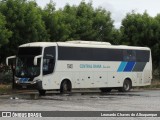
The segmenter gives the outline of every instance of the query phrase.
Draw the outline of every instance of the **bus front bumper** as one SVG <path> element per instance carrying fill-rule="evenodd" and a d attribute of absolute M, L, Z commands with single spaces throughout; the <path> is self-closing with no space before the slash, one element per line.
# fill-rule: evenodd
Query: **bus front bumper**
<path fill-rule="evenodd" d="M 43 89 L 42 86 L 42 81 L 38 81 L 34 83 L 15 83 L 15 88 L 18 89 L 23 89 L 36 90 L 34 89 L 38 90 L 42 90 Z"/>

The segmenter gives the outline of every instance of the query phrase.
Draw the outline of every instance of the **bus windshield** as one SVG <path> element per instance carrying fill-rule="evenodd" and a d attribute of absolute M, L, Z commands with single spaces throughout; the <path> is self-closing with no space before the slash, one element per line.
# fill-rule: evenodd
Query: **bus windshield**
<path fill-rule="evenodd" d="M 41 61 L 40 57 L 38 60 L 38 64 L 36 66 L 33 64 L 34 58 L 35 56 L 43 54 L 42 53 L 42 48 L 40 47 L 23 47 L 19 48 L 19 49 L 16 61 L 16 65 L 15 76 L 20 77 L 28 77 L 30 78 L 38 76 L 40 73 L 40 66 Z"/>

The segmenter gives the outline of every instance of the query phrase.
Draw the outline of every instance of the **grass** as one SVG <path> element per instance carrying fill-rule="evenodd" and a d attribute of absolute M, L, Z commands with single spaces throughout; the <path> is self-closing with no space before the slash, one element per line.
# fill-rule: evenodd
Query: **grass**
<path fill-rule="evenodd" d="M 160 80 L 156 80 L 158 81 L 153 81 L 150 87 L 153 88 L 160 88 Z"/>
<path fill-rule="evenodd" d="M 11 85 L 8 85 L 0 84 L 0 95 L 8 94 L 11 93 L 12 90 Z"/>
<path fill-rule="evenodd" d="M 157 80 L 153 81 L 150 87 L 153 88 L 160 88 L 160 80 Z"/>

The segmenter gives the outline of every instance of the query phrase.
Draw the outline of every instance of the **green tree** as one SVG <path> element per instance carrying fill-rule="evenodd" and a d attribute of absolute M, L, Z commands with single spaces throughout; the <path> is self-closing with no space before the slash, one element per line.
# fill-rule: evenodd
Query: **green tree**
<path fill-rule="evenodd" d="M 82 1 L 77 8 L 76 18 L 77 20 L 77 29 L 75 34 L 79 35 L 79 39 L 86 40 L 106 41 L 110 42 L 111 40 L 112 31 L 113 27 L 113 21 L 112 21 L 110 16 L 110 12 L 107 11 L 101 8 L 94 9 L 92 5 L 92 3 L 86 3 Z"/>
<path fill-rule="evenodd" d="M 156 69 L 159 67 L 160 67 L 160 31 L 160 15 L 157 15 L 155 18 L 151 17 L 145 12 L 142 14 L 140 14 L 132 12 L 132 13 L 127 14 L 125 18 L 122 21 L 122 25 L 120 29 L 122 34 L 122 38 L 123 40 L 122 44 L 125 44 L 135 46 L 146 46 L 151 48 L 152 52 L 152 56 L 154 69 Z"/>
<path fill-rule="evenodd" d="M 45 24 L 47 32 L 50 36 L 50 38 L 49 36 L 50 41 L 54 41 L 56 36 L 56 33 L 55 33 L 57 29 L 58 24 L 57 23 L 58 21 L 56 16 L 55 15 L 55 3 L 52 1 L 50 1 L 50 3 L 46 5 L 44 9 L 42 11 L 41 9 L 42 18 Z"/>
<path fill-rule="evenodd" d="M 120 45 L 122 42 L 122 34 L 120 30 L 118 29 L 113 28 L 111 34 L 111 41 L 110 42 L 114 45 Z"/>
<path fill-rule="evenodd" d="M 110 43 L 112 37 L 113 21 L 111 20 L 110 13 L 105 10 L 101 8 L 95 9 L 93 8 L 92 3 L 86 3 L 83 1 L 77 6 L 71 6 L 68 4 L 62 9 L 60 9 L 56 11 L 55 8 L 55 4 L 52 2 L 47 5 L 44 9 L 43 14 L 43 19 L 45 22 L 47 29 L 47 30 L 50 35 L 51 42 L 52 41 L 63 41 L 76 39 L 87 40 L 88 40 L 109 41 Z"/>
<path fill-rule="evenodd" d="M 134 45 L 137 46 L 135 45 L 144 46 L 149 46 L 149 47 L 156 43 L 156 42 L 154 35 L 154 29 L 156 29 L 157 28 L 153 28 L 154 23 L 154 19 L 147 14 L 146 12 L 142 14 L 137 14 L 133 12 L 128 14 L 127 13 L 126 19 L 125 17 L 122 21 L 121 31 L 123 36 L 124 43 L 125 42 L 124 44 Z"/>
<path fill-rule="evenodd" d="M 5 16 L 6 20 L 6 28 L 11 31 L 12 31 L 13 35 L 12 36 L 9 40 L 9 43 L 6 45 L 2 46 L 3 52 L 0 52 L 0 53 L 3 57 L 7 56 L 11 54 L 15 54 L 17 50 L 17 46 L 21 45 L 19 44 L 25 44 L 23 43 L 42 41 L 47 41 L 49 40 L 49 36 L 46 31 L 44 22 L 43 22 L 41 14 L 40 9 L 34 1 L 20 0 L 4 0 L 0 1 L 0 12 Z"/>
<path fill-rule="evenodd" d="M 7 29 L 6 30 L 5 24 L 6 26 L 6 21 L 4 16 L 0 13 L 0 47 L 3 45 L 8 43 L 8 39 L 12 36 L 12 32 Z"/>
<path fill-rule="evenodd" d="M 156 63 L 154 64 L 159 70 L 159 76 L 160 74 L 160 14 L 159 14 L 154 18 L 155 20 L 155 24 L 152 26 L 155 28 L 154 31 L 155 35 L 154 33 L 156 43 L 155 43 L 152 48 L 153 50 L 153 54 L 152 52 L 154 59 L 156 59 L 154 62 Z"/>
<path fill-rule="evenodd" d="M 77 7 L 71 7 L 70 5 L 66 5 L 63 10 L 61 9 L 60 9 L 56 11 L 55 8 L 55 3 L 54 3 L 51 1 L 50 3 L 46 5 L 46 6 L 42 12 L 43 19 L 45 23 L 47 30 L 48 34 L 50 34 L 50 41 L 65 41 L 73 38 L 74 35 L 75 37 L 75 31 L 77 27 L 76 24 L 76 11 Z"/>

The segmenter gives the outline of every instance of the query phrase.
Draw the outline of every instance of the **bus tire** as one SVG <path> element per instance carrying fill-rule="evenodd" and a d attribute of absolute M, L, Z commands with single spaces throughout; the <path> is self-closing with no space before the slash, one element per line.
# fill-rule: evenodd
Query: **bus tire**
<path fill-rule="evenodd" d="M 66 93 L 70 93 L 72 88 L 71 83 L 69 80 L 66 80 L 62 81 L 60 88 L 60 93 L 65 94 Z"/>
<path fill-rule="evenodd" d="M 39 95 L 41 96 L 45 96 L 46 94 L 46 90 L 39 90 Z"/>
<path fill-rule="evenodd" d="M 119 88 L 118 91 L 121 92 L 129 92 L 132 87 L 132 84 L 130 79 L 125 79 L 123 85 L 123 87 Z"/>
<path fill-rule="evenodd" d="M 111 92 L 112 88 L 100 88 L 100 91 L 103 93 L 107 92 Z"/>

